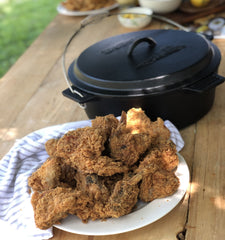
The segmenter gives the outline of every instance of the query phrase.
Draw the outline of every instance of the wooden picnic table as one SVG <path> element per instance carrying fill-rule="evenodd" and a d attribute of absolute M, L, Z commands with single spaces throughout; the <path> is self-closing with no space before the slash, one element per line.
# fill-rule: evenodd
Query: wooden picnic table
<path fill-rule="evenodd" d="M 225 235 L 225 123 L 225 84 L 221 84 L 216 89 L 215 103 L 209 113 L 196 123 L 181 130 L 181 134 L 185 142 L 185 146 L 181 152 L 189 167 L 191 180 L 186 195 L 178 205 L 168 214 L 155 222 L 140 229 L 125 233 L 108 236 L 89 236 L 70 233 L 54 228 L 54 240 L 102 240 L 171 240 L 202 240 L 215 240 L 224 239 Z M 84 17 L 72 17 L 57 15 L 43 32 L 2 78 L 0 82 L 0 159 L 4 156 L 14 144 L 16 139 L 21 138 L 33 131 L 49 126 L 68 122 L 88 119 L 83 109 L 76 103 L 62 96 L 61 92 L 67 87 L 62 71 L 61 58 L 66 44 L 70 37 L 79 27 Z M 225 77 L 225 39 L 212 40 L 221 51 L 222 59 L 219 69 L 219 74 Z M 109 30 L 103 28 L 98 31 L 92 31 L 90 35 L 92 39 Z M 162 23 L 153 20 L 149 28 L 162 28 Z"/>

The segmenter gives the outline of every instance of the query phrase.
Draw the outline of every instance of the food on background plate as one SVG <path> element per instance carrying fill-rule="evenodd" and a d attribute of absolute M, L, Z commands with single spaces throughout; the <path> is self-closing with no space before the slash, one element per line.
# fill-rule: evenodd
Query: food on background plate
<path fill-rule="evenodd" d="M 200 7 L 198 8 L 205 7 L 208 5 L 209 5 L 209 4 L 211 0 L 190 0 L 191 5 L 193 5 L 195 7 Z"/>
<path fill-rule="evenodd" d="M 68 10 L 75 11 L 89 11 L 98 9 L 110 6 L 116 3 L 116 1 L 114 0 L 67 0 L 60 3 Z"/>
<path fill-rule="evenodd" d="M 112 114 L 102 117 L 96 117 L 92 122 L 92 126 L 77 129 L 68 132 L 58 139 L 51 139 L 46 142 L 45 147 L 49 157 L 43 165 L 29 177 L 28 183 L 34 192 L 31 198 L 36 226 L 41 229 L 46 229 L 59 222 L 70 214 L 77 215 L 85 224 L 90 220 L 105 220 L 108 218 L 116 218 L 130 213 L 135 207 L 138 201 L 150 202 L 158 198 L 162 198 L 171 195 L 176 192 L 180 184 L 178 179 L 175 174 L 175 170 L 179 162 L 175 144 L 170 139 L 170 132 L 164 125 L 164 121 L 160 118 L 153 122 L 146 115 L 142 109 L 131 108 L 127 113 L 122 112 L 120 121 Z"/>

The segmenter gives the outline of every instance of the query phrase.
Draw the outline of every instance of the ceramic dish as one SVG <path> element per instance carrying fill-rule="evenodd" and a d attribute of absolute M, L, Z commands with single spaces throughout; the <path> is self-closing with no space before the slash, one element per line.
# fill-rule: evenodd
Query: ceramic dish
<path fill-rule="evenodd" d="M 130 8 L 120 11 L 120 14 L 118 14 L 118 19 L 122 26 L 129 28 L 143 28 L 147 26 L 151 22 L 152 16 L 153 13 L 151 9 L 147 8 L 139 7 L 133 7 L 135 8 Z"/>
<path fill-rule="evenodd" d="M 154 13 L 162 14 L 169 13 L 174 11 L 181 5 L 182 1 L 183 0 L 138 0 L 140 6 L 145 7 L 147 7 L 153 10 Z"/>
<path fill-rule="evenodd" d="M 112 5 L 107 7 L 94 10 L 88 11 L 71 11 L 66 9 L 65 7 L 60 4 L 57 7 L 57 9 L 58 13 L 63 14 L 61 15 L 74 16 L 85 16 L 95 14 L 99 14 L 104 12 L 107 11 L 117 8 L 119 5 L 120 4 L 116 3 Z"/>
<path fill-rule="evenodd" d="M 144 203 L 139 201 L 136 209 L 131 213 L 127 215 L 121 217 L 117 219 L 109 219 L 105 221 L 99 221 L 101 220 L 94 221 L 90 221 L 86 224 L 81 221 L 78 217 L 71 215 L 65 219 L 59 224 L 54 225 L 55 227 L 65 231 L 78 234 L 89 235 L 109 235 L 122 233 L 137 229 L 143 227 L 156 221 L 164 216 L 177 206 L 182 199 L 185 194 L 188 187 L 189 181 L 189 170 L 186 162 L 184 158 L 178 153 L 180 162 L 176 171 L 176 174 L 180 181 L 180 185 L 176 193 L 171 196 L 164 198 L 155 200 L 149 203 Z"/>

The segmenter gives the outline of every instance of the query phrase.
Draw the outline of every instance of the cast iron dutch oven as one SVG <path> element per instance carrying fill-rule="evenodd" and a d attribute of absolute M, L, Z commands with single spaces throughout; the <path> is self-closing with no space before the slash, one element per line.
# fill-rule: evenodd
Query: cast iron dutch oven
<path fill-rule="evenodd" d="M 119 35 L 105 39 L 92 45 L 82 52 L 78 58 L 71 63 L 68 72 L 68 76 L 72 86 L 63 91 L 63 95 L 77 102 L 85 107 L 86 114 L 91 118 L 112 113 L 116 116 L 120 115 L 122 110 L 126 111 L 133 107 L 141 107 L 153 121 L 158 117 L 169 120 L 175 124 L 178 128 L 183 128 L 195 122 L 205 115 L 213 105 L 215 93 L 215 87 L 223 82 L 224 78 L 218 75 L 217 71 L 221 58 L 220 52 L 216 46 L 204 36 L 196 33 L 179 30 L 144 30 Z"/>

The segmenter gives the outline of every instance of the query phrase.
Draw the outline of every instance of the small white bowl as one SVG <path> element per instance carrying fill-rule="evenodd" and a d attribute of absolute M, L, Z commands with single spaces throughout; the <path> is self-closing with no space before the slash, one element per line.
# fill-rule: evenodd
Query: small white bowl
<path fill-rule="evenodd" d="M 138 0 L 140 6 L 143 7 L 150 8 L 155 13 L 163 14 L 172 12 L 174 11 L 181 5 L 182 1 L 183 0 Z"/>
<path fill-rule="evenodd" d="M 134 7 L 132 8 L 128 8 L 120 11 L 120 12 L 118 15 L 118 19 L 121 24 L 125 27 L 130 28 L 142 28 L 147 26 L 151 21 L 153 12 L 151 9 L 142 7 Z"/>

